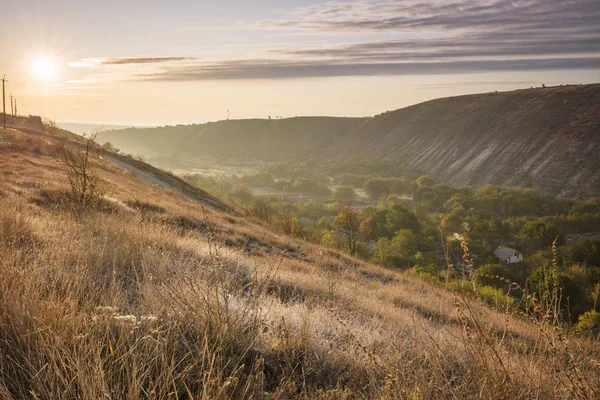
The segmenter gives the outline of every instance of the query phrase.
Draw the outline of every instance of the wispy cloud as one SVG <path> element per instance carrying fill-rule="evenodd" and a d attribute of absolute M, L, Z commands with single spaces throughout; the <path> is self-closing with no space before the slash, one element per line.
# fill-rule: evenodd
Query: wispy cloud
<path fill-rule="evenodd" d="M 179 68 L 165 68 L 149 73 L 134 74 L 133 79 L 155 81 L 181 81 L 263 79 L 278 79 L 322 77 L 398 75 L 451 74 L 477 72 L 490 72 L 571 69 L 593 69 L 600 68 L 600 58 L 594 57 L 587 58 L 570 58 L 495 60 L 428 62 L 412 62 L 354 63 L 346 62 L 316 61 L 307 62 L 297 61 L 262 60 L 244 60 L 195 65 Z"/>
<path fill-rule="evenodd" d="M 312 77 L 424 74 L 449 74 L 475 72 L 600 69 L 600 0 L 465 0 L 435 1 L 411 0 L 355 0 L 350 2 L 333 1 L 294 10 L 283 19 L 256 23 L 259 28 L 293 32 L 302 31 L 317 32 L 326 39 L 329 34 L 350 33 L 352 42 L 342 45 L 323 45 L 300 49 L 294 46 L 267 50 L 257 48 L 254 57 L 245 59 L 207 61 L 186 57 L 134 57 L 87 59 L 72 63 L 72 67 L 98 67 L 108 69 L 120 69 L 121 77 L 130 80 L 175 81 L 234 79 L 278 79 Z M 373 40 L 373 33 L 380 40 Z"/>
<path fill-rule="evenodd" d="M 595 26 L 598 33 L 598 19 L 600 15 L 600 4 L 595 0 L 457 0 L 450 1 L 396 0 L 356 0 L 348 3 L 333 1 L 298 9 L 287 18 L 275 21 L 262 21 L 259 26 L 274 28 L 294 28 L 321 31 L 381 32 L 425 30 L 464 31 L 479 29 L 487 31 L 496 29 L 516 31 L 536 29 L 545 29 L 551 31 L 565 30 L 582 26 Z"/>
<path fill-rule="evenodd" d="M 132 58 L 111 58 L 103 59 L 101 62 L 102 65 L 115 65 L 138 64 L 146 64 L 161 63 L 182 61 L 191 60 L 195 60 L 195 58 L 189 57 L 136 57 Z"/>
<path fill-rule="evenodd" d="M 157 64 L 175 62 L 179 62 L 189 60 L 197 60 L 193 57 L 112 57 L 108 58 L 89 58 L 78 61 L 69 62 L 68 65 L 74 68 L 91 68 L 104 65 L 125 65 L 148 64 Z"/>

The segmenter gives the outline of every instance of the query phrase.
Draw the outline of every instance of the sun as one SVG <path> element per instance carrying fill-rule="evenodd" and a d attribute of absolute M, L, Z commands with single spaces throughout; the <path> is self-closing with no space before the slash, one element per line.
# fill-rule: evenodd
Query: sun
<path fill-rule="evenodd" d="M 56 64 L 54 60 L 49 57 L 44 56 L 42 57 L 37 57 L 32 60 L 31 67 L 34 77 L 40 80 L 50 80 L 55 76 L 56 72 Z"/>

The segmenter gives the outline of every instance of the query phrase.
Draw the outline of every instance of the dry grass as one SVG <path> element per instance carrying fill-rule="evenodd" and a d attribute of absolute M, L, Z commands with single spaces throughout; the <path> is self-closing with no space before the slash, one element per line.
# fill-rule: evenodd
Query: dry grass
<path fill-rule="evenodd" d="M 203 207 L 148 185 L 97 159 L 93 168 L 110 190 L 105 201 L 112 206 L 78 215 L 59 207 L 48 207 L 49 194 L 68 190 L 53 144 L 41 142 L 39 151 L 20 143 L 27 138 L 11 131 L 9 140 L 0 145 L 0 398 L 251 398 L 256 399 L 451 398 L 595 398 L 599 392 L 600 352 L 590 339 L 571 337 L 543 322 L 519 314 L 495 312 L 478 301 L 460 297 L 407 276 L 365 263 L 339 253 L 274 233 L 258 222 Z"/>

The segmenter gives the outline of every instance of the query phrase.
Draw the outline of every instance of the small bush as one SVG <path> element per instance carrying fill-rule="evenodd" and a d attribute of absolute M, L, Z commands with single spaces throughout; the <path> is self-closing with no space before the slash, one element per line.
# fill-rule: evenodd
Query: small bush
<path fill-rule="evenodd" d="M 466 280 L 462 281 L 455 280 L 453 281 L 448 282 L 447 288 L 448 290 L 460 293 L 472 293 L 473 291 L 473 287 L 471 282 Z"/>
<path fill-rule="evenodd" d="M 497 307 L 504 308 L 511 305 L 513 300 L 509 297 L 499 289 L 489 286 L 482 286 L 477 288 L 478 294 L 482 300 L 491 305 L 495 305 Z"/>
<path fill-rule="evenodd" d="M 594 310 L 586 312 L 580 316 L 577 323 L 575 328 L 577 332 L 584 333 L 600 327 L 600 313 Z"/>

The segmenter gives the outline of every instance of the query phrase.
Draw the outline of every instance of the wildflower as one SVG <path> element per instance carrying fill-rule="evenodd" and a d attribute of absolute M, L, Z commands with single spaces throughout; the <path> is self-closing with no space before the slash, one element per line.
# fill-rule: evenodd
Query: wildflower
<path fill-rule="evenodd" d="M 137 319 L 136 316 L 132 315 L 116 315 L 112 317 L 116 321 L 122 323 L 136 324 L 137 323 Z"/>

